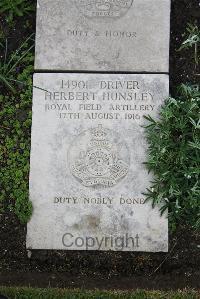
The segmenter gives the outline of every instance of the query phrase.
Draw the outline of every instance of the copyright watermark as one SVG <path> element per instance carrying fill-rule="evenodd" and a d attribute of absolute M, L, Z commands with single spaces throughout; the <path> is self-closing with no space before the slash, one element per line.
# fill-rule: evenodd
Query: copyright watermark
<path fill-rule="evenodd" d="M 105 237 L 89 236 L 83 237 L 79 236 L 75 236 L 71 233 L 65 233 L 62 238 L 62 242 L 63 246 L 70 249 L 70 248 L 74 248 L 74 247 L 87 250 L 93 249 L 98 250 L 107 250 L 111 249 L 118 250 L 122 250 L 128 248 L 130 249 L 139 248 L 140 239 L 138 234 L 134 235 L 136 236 L 130 236 L 127 232 L 125 235 L 119 236 L 103 236 Z"/>

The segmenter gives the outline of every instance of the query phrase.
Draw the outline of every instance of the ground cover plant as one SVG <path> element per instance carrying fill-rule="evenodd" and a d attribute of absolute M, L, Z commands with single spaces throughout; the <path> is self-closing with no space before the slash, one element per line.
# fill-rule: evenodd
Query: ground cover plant
<path fill-rule="evenodd" d="M 31 75 L 33 70 L 33 52 L 30 51 L 33 49 L 33 42 L 31 37 L 28 37 L 16 51 L 10 53 L 8 59 L 5 52 L 3 61 L 0 65 L 0 86 L 4 89 L 4 93 L 0 95 L 0 117 L 1 121 L 0 130 L 0 162 L 1 166 L 0 177 L 0 184 L 1 192 L 0 196 L 1 208 L 3 210 L 5 205 L 18 216 L 21 222 L 27 222 L 31 214 L 32 209 L 31 204 L 28 198 L 28 184 L 29 166 L 30 144 L 31 109 L 32 87 L 32 79 Z"/>
<path fill-rule="evenodd" d="M 12 22 L 14 18 L 14 17 L 18 16 L 19 17 L 23 16 L 33 11 L 34 11 L 34 6 L 32 2 L 27 0 L 1 0 L 0 5 L 0 13 L 5 13 L 6 17 L 6 19 L 8 22 Z"/>
<path fill-rule="evenodd" d="M 175 229 L 178 224 L 185 223 L 191 225 L 196 228 L 200 228 L 200 187 L 199 183 L 200 171 L 200 89 L 198 85 L 193 86 L 185 85 L 180 85 L 176 98 L 169 98 L 161 109 L 160 118 L 157 122 L 149 116 L 145 118 L 148 120 L 148 125 L 146 126 L 147 138 L 149 145 L 149 159 L 146 163 L 148 169 L 154 173 L 155 179 L 147 193 L 147 200 L 152 200 L 153 207 L 162 202 L 165 202 L 161 209 L 162 214 L 167 209 L 169 209 L 169 217 L 171 226 Z"/>

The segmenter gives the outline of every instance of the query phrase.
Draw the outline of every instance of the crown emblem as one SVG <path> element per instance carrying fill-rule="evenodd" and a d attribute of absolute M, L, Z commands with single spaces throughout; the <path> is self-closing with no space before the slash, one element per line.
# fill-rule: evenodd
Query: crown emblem
<path fill-rule="evenodd" d="M 105 17 L 110 18 L 114 18 L 123 16 L 130 8 L 132 6 L 133 0 L 76 0 L 77 8 L 81 10 L 81 11 L 86 17 L 90 17 L 90 18 L 94 17 L 101 18 Z"/>
<path fill-rule="evenodd" d="M 112 145 L 107 139 L 107 134 L 105 130 L 106 129 L 103 129 L 102 125 L 98 125 L 98 127 L 93 129 L 91 129 L 91 140 L 89 144 L 89 148 L 97 147 L 101 147 L 108 148 L 108 149 L 112 147 Z"/>
<path fill-rule="evenodd" d="M 91 130 L 91 133 L 94 138 L 99 139 L 105 139 L 105 138 L 107 134 L 105 130 L 103 129 L 102 125 L 98 125 L 98 127 Z"/>

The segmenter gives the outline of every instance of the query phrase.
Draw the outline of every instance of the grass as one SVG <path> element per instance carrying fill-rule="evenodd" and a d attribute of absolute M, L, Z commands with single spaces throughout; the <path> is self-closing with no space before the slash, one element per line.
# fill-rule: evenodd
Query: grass
<path fill-rule="evenodd" d="M 68 289 L 44 289 L 22 288 L 16 288 L 0 287 L 0 294 L 7 296 L 11 299 L 71 299 L 196 299 L 200 298 L 200 293 L 196 291 L 192 290 L 181 290 L 173 292 L 173 291 L 166 292 L 162 291 L 152 291 L 138 290 L 134 292 L 130 292 L 114 291 L 111 292 L 97 291 L 67 290 Z"/>
<path fill-rule="evenodd" d="M 182 43 L 181 48 L 180 46 L 179 51 L 183 49 L 195 48 L 194 49 L 194 53 L 193 58 L 195 63 L 195 67 L 197 68 L 199 64 L 200 55 L 198 50 L 200 42 L 200 27 L 196 24 L 189 24 L 191 23 L 187 24 L 186 32 L 183 35 L 185 39 Z"/>

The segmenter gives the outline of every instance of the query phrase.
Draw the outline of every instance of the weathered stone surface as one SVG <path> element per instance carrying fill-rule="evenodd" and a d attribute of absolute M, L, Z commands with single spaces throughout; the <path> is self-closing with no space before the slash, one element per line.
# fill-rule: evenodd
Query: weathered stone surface
<path fill-rule="evenodd" d="M 105 0 L 101 1 L 93 0 L 38 0 L 37 17 L 36 51 L 35 68 L 39 70 L 75 70 L 108 71 L 153 72 L 168 72 L 169 48 L 170 4 L 170 0 Z"/>
<path fill-rule="evenodd" d="M 33 216 L 28 225 L 27 244 L 28 249 L 109 250 L 140 251 L 167 251 L 168 245 L 168 222 L 165 214 L 162 218 L 157 208 L 153 210 L 149 203 L 144 203 L 145 197 L 143 193 L 150 184 L 151 176 L 147 171 L 143 163 L 147 160 L 146 153 L 147 146 L 142 125 L 146 122 L 143 116 L 149 114 L 153 117 L 157 117 L 160 106 L 168 95 L 168 75 L 92 74 L 49 74 L 39 73 L 34 75 L 34 87 L 30 183 L 30 195 L 34 208 Z"/>

